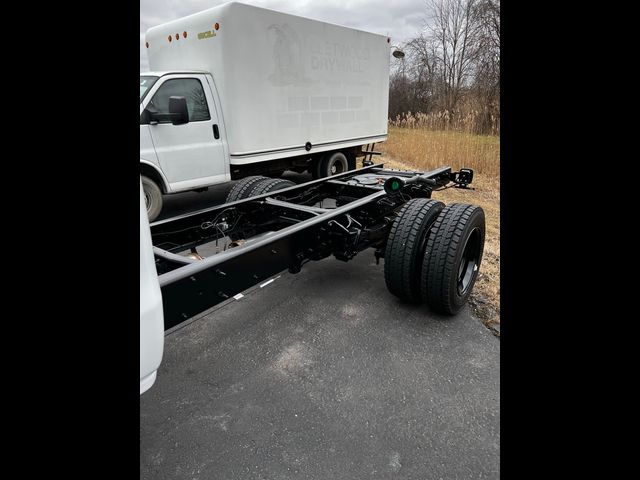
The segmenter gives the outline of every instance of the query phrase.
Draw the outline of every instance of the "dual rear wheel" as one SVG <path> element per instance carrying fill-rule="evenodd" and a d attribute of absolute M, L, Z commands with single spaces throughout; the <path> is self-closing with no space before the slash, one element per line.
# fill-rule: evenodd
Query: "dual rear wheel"
<path fill-rule="evenodd" d="M 385 281 L 390 292 L 403 300 L 414 303 L 426 302 L 434 311 L 446 314 L 455 314 L 464 306 L 476 282 L 482 257 L 485 237 L 485 215 L 480 207 L 468 204 L 454 203 L 446 206 L 442 203 L 431 199 L 412 199 L 403 206 L 392 224 L 385 251 Z"/>

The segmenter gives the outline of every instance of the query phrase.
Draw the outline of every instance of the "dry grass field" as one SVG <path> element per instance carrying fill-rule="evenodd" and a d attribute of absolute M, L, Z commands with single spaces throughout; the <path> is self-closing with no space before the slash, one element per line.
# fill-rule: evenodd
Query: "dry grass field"
<path fill-rule="evenodd" d="M 498 136 L 483 136 L 453 131 L 431 130 L 426 127 L 399 127 L 391 125 L 389 129 L 389 136 L 387 142 L 377 145 L 376 150 L 383 152 L 381 161 L 388 167 L 409 170 L 418 169 L 427 170 L 447 165 L 456 170 L 462 167 L 472 167 L 475 173 L 472 185 L 476 190 L 467 190 L 451 188 L 433 193 L 433 197 L 446 203 L 456 202 L 477 204 L 484 209 L 486 217 L 486 238 L 483 258 L 478 279 L 471 298 L 470 303 L 475 313 L 489 328 L 500 324 L 500 180 L 499 173 L 500 151 L 500 140 Z"/>

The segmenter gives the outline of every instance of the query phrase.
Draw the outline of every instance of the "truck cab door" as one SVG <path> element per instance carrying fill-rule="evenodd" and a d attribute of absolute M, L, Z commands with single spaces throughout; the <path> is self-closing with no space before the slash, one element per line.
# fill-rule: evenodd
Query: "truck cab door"
<path fill-rule="evenodd" d="M 187 124 L 175 125 L 168 121 L 150 122 L 149 129 L 159 163 L 170 185 L 170 191 L 188 190 L 231 180 L 225 142 L 214 98 L 205 75 L 185 75 L 162 77 L 162 82 L 156 89 L 147 105 L 147 109 L 161 113 L 169 113 L 169 97 L 174 96 L 186 97 L 189 120 Z"/>
<path fill-rule="evenodd" d="M 141 181 L 140 186 L 140 395 L 152 386 L 156 378 L 156 373 L 162 359 L 164 344 L 164 320 L 162 298 L 155 263 L 146 206 Z"/>

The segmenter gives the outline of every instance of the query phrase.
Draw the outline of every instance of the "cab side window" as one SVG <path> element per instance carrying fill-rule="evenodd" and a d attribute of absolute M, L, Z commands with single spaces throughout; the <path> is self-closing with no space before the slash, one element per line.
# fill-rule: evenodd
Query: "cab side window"
<path fill-rule="evenodd" d="M 210 115 L 206 98 L 201 82 L 196 79 L 182 78 L 184 79 L 174 79 L 166 81 L 155 94 L 150 103 L 159 113 L 169 113 L 169 98 L 172 96 L 181 96 L 185 97 L 189 114 L 189 121 L 194 122 L 210 120 Z M 161 123 L 171 123 L 169 121 Z"/>

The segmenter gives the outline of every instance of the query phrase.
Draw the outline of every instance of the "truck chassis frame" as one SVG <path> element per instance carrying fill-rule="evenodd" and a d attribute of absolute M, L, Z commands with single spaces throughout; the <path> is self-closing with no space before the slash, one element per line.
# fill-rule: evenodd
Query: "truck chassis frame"
<path fill-rule="evenodd" d="M 163 300 L 165 331 L 259 283 L 287 269 L 297 274 L 305 263 L 333 256 L 346 262 L 365 249 L 374 248 L 376 260 L 385 256 L 385 249 L 392 225 L 400 209 L 409 201 L 420 198 L 429 199 L 434 190 L 451 187 L 468 188 L 474 172 L 466 168 L 454 173 L 449 166 L 426 172 L 389 170 L 378 164 L 268 193 L 155 222 L 150 225 L 155 258 Z M 214 242 L 222 251 L 204 259 L 198 252 L 197 247 Z"/>

